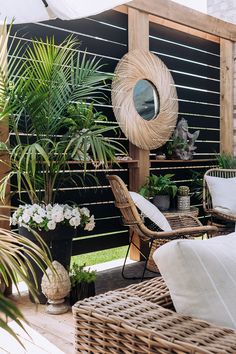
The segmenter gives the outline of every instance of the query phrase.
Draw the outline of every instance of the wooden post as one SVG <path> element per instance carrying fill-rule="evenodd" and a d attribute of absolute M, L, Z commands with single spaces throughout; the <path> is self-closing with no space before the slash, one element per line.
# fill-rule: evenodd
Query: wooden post
<path fill-rule="evenodd" d="M 221 57 L 220 66 L 220 152 L 232 154 L 233 152 L 233 110 L 234 102 L 233 104 L 234 96 L 233 92 L 234 88 L 234 70 L 233 47 L 233 43 L 232 41 L 220 38 L 220 59 Z"/>
<path fill-rule="evenodd" d="M 148 14 L 135 9 L 129 8 L 128 11 L 128 40 L 129 50 L 142 49 L 149 50 L 149 18 Z M 129 172 L 129 188 L 133 191 L 137 191 L 141 185 L 145 182 L 146 178 L 149 174 L 149 151 L 140 149 L 131 143 L 129 145 L 129 150 L 130 156 L 134 159 L 139 161 L 137 168 L 132 168 L 132 165 L 130 165 Z M 130 256 L 133 260 L 140 260 L 140 254 L 135 247 L 131 247 Z M 140 246 L 140 240 L 138 236 L 136 236 L 134 241 L 139 248 Z"/>

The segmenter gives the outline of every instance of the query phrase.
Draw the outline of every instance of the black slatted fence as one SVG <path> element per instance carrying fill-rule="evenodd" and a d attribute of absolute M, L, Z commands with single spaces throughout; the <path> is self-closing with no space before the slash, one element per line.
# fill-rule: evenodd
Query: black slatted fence
<path fill-rule="evenodd" d="M 196 160 L 190 162 L 174 161 L 170 162 L 166 161 L 162 162 L 153 161 L 156 151 L 151 151 L 150 157 L 152 161 L 151 173 L 165 173 L 174 172 L 177 183 L 188 184 L 192 181 L 191 170 L 202 172 L 214 163 L 214 154 L 219 151 L 219 63 L 220 59 L 219 44 L 181 32 L 150 22 L 150 50 L 161 58 L 170 70 L 173 76 L 177 88 L 179 103 L 179 118 L 183 117 L 187 120 L 191 130 L 201 130 L 197 143 L 198 148 L 195 156 Z M 54 36 L 56 44 L 60 44 L 68 35 L 73 34 L 80 40 L 80 50 L 87 52 L 89 57 L 97 57 L 104 65 L 103 70 L 112 74 L 121 57 L 128 51 L 128 34 L 127 30 L 128 22 L 127 15 L 111 10 L 90 18 L 70 21 L 55 20 L 42 23 L 13 26 L 13 32 L 17 32 L 17 36 L 26 42 L 30 42 L 32 38 L 41 38 L 45 40 L 47 36 Z M 60 191 L 57 202 L 72 201 L 82 206 L 88 207 L 95 216 L 96 226 L 93 233 L 79 232 L 73 243 L 73 254 L 78 254 L 125 245 L 128 241 L 128 231 L 121 224 L 119 212 L 114 206 L 113 197 L 106 178 L 106 174 L 117 174 L 128 184 L 128 163 L 123 163 L 119 165 L 113 165 L 107 171 L 99 167 L 96 171 L 93 166 L 89 167 L 91 173 L 95 173 L 99 181 L 98 187 L 92 180 L 85 186 L 79 184 L 73 188 L 65 186 Z M 111 103 L 109 88 L 106 92 L 108 98 L 105 104 L 96 105 L 97 109 L 107 115 L 109 122 L 115 121 Z M 82 176 L 83 172 L 78 164 L 73 163 L 73 172 L 74 176 Z M 128 141 L 121 133 L 115 137 L 128 149 Z M 13 199 L 13 204 L 17 204 L 17 195 Z"/>
<path fill-rule="evenodd" d="M 188 123 L 190 132 L 200 129 L 200 134 L 196 143 L 197 149 L 194 156 L 194 161 L 155 161 L 154 158 L 156 151 L 152 151 L 150 155 L 151 161 L 151 173 L 158 174 L 172 173 L 176 175 L 173 178 L 178 185 L 189 185 L 192 190 L 198 188 L 198 183 L 194 183 L 193 178 L 194 172 L 200 176 L 215 163 L 215 154 L 219 153 L 220 143 L 220 47 L 218 43 L 214 42 L 179 31 L 154 23 L 150 23 L 150 51 L 159 56 L 169 69 L 174 79 L 178 97 L 179 107 L 179 111 L 178 120 L 185 118 Z M 200 215 L 202 216 L 201 200 L 193 197 L 191 204 L 200 207 Z"/>

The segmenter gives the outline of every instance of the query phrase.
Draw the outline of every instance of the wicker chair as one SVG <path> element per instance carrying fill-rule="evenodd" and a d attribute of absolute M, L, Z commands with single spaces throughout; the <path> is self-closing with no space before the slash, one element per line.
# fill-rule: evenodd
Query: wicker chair
<path fill-rule="evenodd" d="M 168 221 L 172 229 L 171 231 L 157 231 L 157 224 L 156 226 L 156 230 L 152 230 L 145 225 L 133 201 L 125 184 L 120 177 L 113 175 L 107 176 L 110 183 L 115 199 L 115 205 L 120 209 L 123 219 L 124 225 L 129 227 L 131 231 L 131 235 L 129 245 L 122 270 L 122 275 L 125 279 L 125 266 L 131 244 L 133 244 L 145 258 L 145 262 L 141 280 L 143 280 L 146 269 L 156 272 L 158 270 L 152 258 L 152 255 L 156 248 L 171 240 L 179 238 L 193 238 L 197 236 L 201 236 L 206 233 L 213 233 L 217 231 L 217 228 L 213 226 L 203 226 L 198 219 L 190 215 L 180 215 L 171 217 L 168 217 Z M 140 239 L 148 245 L 147 255 L 143 255 L 141 251 L 133 241 L 135 233 Z"/>
<path fill-rule="evenodd" d="M 153 279 L 118 290 L 95 296 L 76 303 L 72 309 L 75 326 L 75 353 L 98 354 L 107 354 L 111 353 L 128 354 L 144 354 L 169 353 L 183 354 L 187 353 L 196 354 L 236 354 L 236 331 L 221 327 L 216 326 L 207 322 L 186 316 L 176 314 L 170 296 L 169 292 L 162 278 L 158 277 Z"/>
<path fill-rule="evenodd" d="M 229 222 L 236 223 L 236 215 L 230 215 L 222 212 L 213 208 L 211 195 L 206 181 L 206 176 L 210 176 L 224 178 L 231 178 L 236 177 L 236 169 L 223 169 L 215 168 L 207 171 L 204 176 L 203 181 L 203 207 L 206 214 L 211 215 L 212 219 L 212 224 L 216 226 L 216 224 L 213 219 L 222 220 L 225 222 Z M 232 228 L 224 228 L 222 225 L 223 232 L 221 233 L 228 233 L 232 231 L 234 231 L 234 227 Z M 221 228 L 221 225 L 219 225 L 219 228 Z"/>

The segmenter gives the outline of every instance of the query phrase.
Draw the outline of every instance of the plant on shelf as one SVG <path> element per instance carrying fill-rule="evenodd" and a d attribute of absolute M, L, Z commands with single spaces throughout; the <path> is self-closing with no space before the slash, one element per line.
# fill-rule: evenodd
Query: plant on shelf
<path fill-rule="evenodd" d="M 186 150 L 188 146 L 187 143 L 181 138 L 172 136 L 172 140 L 171 140 L 166 143 L 165 152 L 167 157 L 171 159 L 179 159 L 179 158 L 176 153 L 176 151 L 181 150 Z"/>
<path fill-rule="evenodd" d="M 83 299 L 87 297 L 94 296 L 95 294 L 95 288 L 96 272 L 89 269 L 85 269 L 85 264 L 81 266 L 75 263 L 73 263 L 69 272 L 71 284 L 70 301 L 71 306 L 76 302 Z"/>
<path fill-rule="evenodd" d="M 216 155 L 217 164 L 219 165 L 219 168 L 226 169 L 236 169 L 236 157 L 234 155 L 225 153 L 221 153 L 221 154 Z"/>
<path fill-rule="evenodd" d="M 188 196 L 190 191 L 189 187 L 187 186 L 179 186 L 178 189 L 178 195 L 181 196 Z"/>
<path fill-rule="evenodd" d="M 173 174 L 158 175 L 151 174 L 147 179 L 146 184 L 142 185 L 139 191 L 141 195 L 147 198 L 154 198 L 153 201 L 156 206 L 159 207 L 160 210 L 165 211 L 163 210 L 168 210 L 170 206 L 170 197 L 174 198 L 177 192 L 177 188 L 176 184 L 170 179 L 175 175 Z"/>
<path fill-rule="evenodd" d="M 179 186 L 178 188 L 177 205 L 178 209 L 181 210 L 189 210 L 190 208 L 190 190 L 188 186 Z"/>
<path fill-rule="evenodd" d="M 192 159 L 194 154 L 197 147 L 195 144 L 200 132 L 199 130 L 192 133 L 189 132 L 189 129 L 187 121 L 183 117 L 178 123 L 170 141 L 166 144 L 166 154 L 171 158 L 175 158 L 179 159 L 186 160 Z"/>
<path fill-rule="evenodd" d="M 1 289 L 4 290 L 4 285 L 8 286 L 10 282 L 15 285 L 19 293 L 18 284 L 18 280 L 19 278 L 26 283 L 34 299 L 37 300 L 37 289 L 38 285 L 34 277 L 30 280 L 28 276 L 28 270 L 31 266 L 32 261 L 36 264 L 43 270 L 48 267 L 51 268 L 51 262 L 47 255 L 47 248 L 43 241 L 38 237 L 40 247 L 25 237 L 8 230 L 0 228 L 0 255 Z M 11 300 L 7 299 L 0 290 L 0 327 L 7 331 L 19 341 L 19 339 L 16 335 L 13 330 L 8 324 L 9 320 L 15 321 L 20 327 L 24 329 L 22 321 L 26 321 L 22 313 Z M 4 218 L 6 221 L 6 217 L 1 217 L 1 222 Z"/>

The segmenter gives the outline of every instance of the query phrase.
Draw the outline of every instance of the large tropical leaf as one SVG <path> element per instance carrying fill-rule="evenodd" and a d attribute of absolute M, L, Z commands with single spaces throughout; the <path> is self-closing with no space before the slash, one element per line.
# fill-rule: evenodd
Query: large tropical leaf
<path fill-rule="evenodd" d="M 31 262 L 35 263 L 43 272 L 48 266 L 55 272 L 52 267 L 52 264 L 48 256 L 49 251 L 43 240 L 36 234 L 37 239 L 39 242 L 39 246 L 26 238 L 9 230 L 0 228 L 0 272 L 7 286 L 11 282 L 18 288 L 18 279 L 21 278 L 27 285 L 33 297 L 37 300 L 37 288 L 38 286 L 34 272 L 31 266 Z M 15 321 L 23 328 L 21 322 L 24 318 L 23 315 L 11 301 L 5 298 L 3 294 L 0 293 L 0 326 L 7 331 L 17 339 L 17 338 L 12 330 L 8 325 L 8 318 Z M 31 269 L 33 277 L 33 282 L 30 281 L 28 275 L 28 269 Z M 6 217 L 1 215 L 0 220 L 4 220 L 9 219 Z"/>
<path fill-rule="evenodd" d="M 55 194 L 62 183 L 63 175 L 67 178 L 70 165 L 66 161 L 76 155 L 76 151 L 80 150 L 84 157 L 81 161 L 86 172 L 87 164 L 87 149 L 89 145 L 92 159 L 106 165 L 115 159 L 115 154 L 124 152 L 121 145 L 115 139 L 109 139 L 104 136 L 115 127 L 110 126 L 102 127 L 94 123 L 98 115 L 91 102 L 101 100 L 104 96 L 106 81 L 110 76 L 102 71 L 102 65 L 97 59 L 79 51 L 78 48 L 79 44 L 78 40 L 69 35 L 60 45 L 56 45 L 53 37 L 45 40 L 34 40 L 26 46 L 25 42 L 13 36 L 10 45 L 10 54 L 6 64 L 6 54 L 0 53 L 0 119 L 9 119 L 11 130 L 14 134 L 14 139 L 7 141 L 10 159 L 9 172 L 0 182 L 0 196 L 2 201 L 7 191 L 7 185 L 10 181 L 18 191 L 21 199 L 21 193 L 24 189 L 32 202 L 42 202 L 49 203 L 55 200 Z M 67 115 L 68 107 L 81 104 L 78 120 L 81 116 L 82 127 L 89 127 L 88 131 L 77 139 L 76 126 L 73 133 L 71 129 L 71 121 Z M 5 31 L 6 35 L 0 37 L 0 46 L 6 48 L 7 39 L 9 32 Z M 70 180 L 73 184 L 73 175 Z"/>

